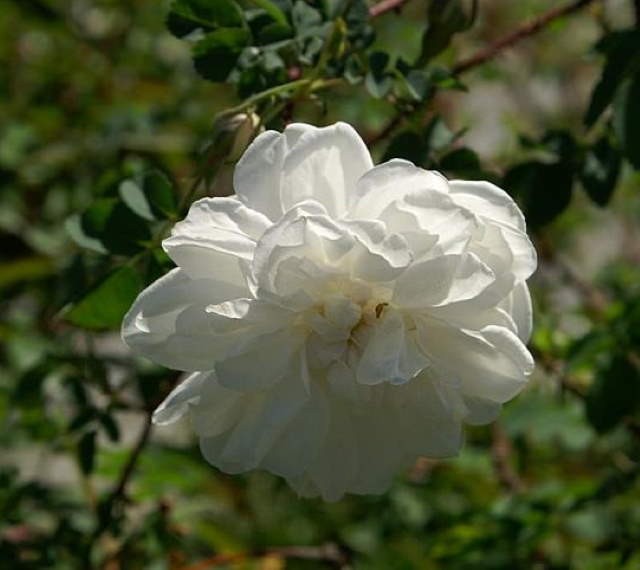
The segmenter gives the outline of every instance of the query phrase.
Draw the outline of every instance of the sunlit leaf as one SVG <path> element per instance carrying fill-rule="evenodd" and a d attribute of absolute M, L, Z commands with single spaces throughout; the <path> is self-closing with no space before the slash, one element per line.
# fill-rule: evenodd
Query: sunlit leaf
<path fill-rule="evenodd" d="M 78 326 L 91 329 L 118 328 L 124 315 L 139 292 L 142 288 L 142 281 L 137 271 L 129 266 L 123 266 L 110 274 L 94 288 L 75 304 L 65 315 L 65 319 Z"/>

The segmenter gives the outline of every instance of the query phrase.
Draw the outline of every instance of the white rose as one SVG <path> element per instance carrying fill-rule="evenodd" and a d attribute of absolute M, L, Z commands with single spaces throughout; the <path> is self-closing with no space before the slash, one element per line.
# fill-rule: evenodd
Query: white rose
<path fill-rule="evenodd" d="M 206 460 L 229 474 L 260 468 L 284 477 L 299 494 L 337 500 L 345 493 L 380 493 L 388 487 L 394 474 L 420 456 L 445 457 L 457 454 L 462 444 L 462 423 L 481 424 L 494 420 L 503 404 L 522 389 L 534 365 L 525 345 L 531 330 L 531 302 L 525 281 L 536 268 L 536 258 L 520 210 L 504 191 L 487 182 L 452 181 L 400 159 L 374 166 L 364 143 L 350 125 L 339 123 L 323 128 L 293 123 L 282 133 L 266 131 L 251 144 L 237 166 L 234 179 L 236 197 L 202 199 L 193 204 L 186 219 L 176 225 L 162 245 L 177 267 L 142 292 L 124 319 L 123 338 L 134 351 L 170 368 L 191 372 L 154 413 L 154 422 L 167 425 L 189 411 Z"/>

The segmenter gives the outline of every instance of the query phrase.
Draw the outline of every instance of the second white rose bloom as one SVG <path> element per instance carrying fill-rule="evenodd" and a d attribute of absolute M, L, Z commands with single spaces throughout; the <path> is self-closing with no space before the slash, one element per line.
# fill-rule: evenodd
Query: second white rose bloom
<path fill-rule="evenodd" d="M 378 493 L 386 490 L 395 474 L 420 456 L 445 457 L 457 454 L 463 440 L 462 425 L 488 423 L 497 417 L 501 404 L 520 392 L 534 366 L 525 345 L 531 332 L 531 305 L 526 280 L 536 268 L 536 254 L 526 234 L 524 217 L 506 192 L 487 182 L 451 181 L 399 159 L 374 166 L 366 146 L 351 126 L 339 123 L 323 128 L 293 123 L 282 133 L 267 131 L 254 140 L 235 169 L 235 197 L 202 199 L 193 204 L 186 219 L 176 225 L 162 245 L 177 267 L 142 292 L 123 321 L 123 339 L 137 352 L 167 367 L 191 373 L 155 412 L 154 422 L 167 425 L 189 411 L 206 460 L 229 474 L 260 468 L 284 477 L 299 494 L 337 500 L 345 493 Z"/>

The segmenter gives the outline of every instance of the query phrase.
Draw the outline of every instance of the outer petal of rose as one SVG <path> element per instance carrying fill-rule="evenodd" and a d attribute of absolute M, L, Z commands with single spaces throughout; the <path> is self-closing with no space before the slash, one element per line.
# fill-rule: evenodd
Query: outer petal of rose
<path fill-rule="evenodd" d="M 344 493 L 378 493 L 385 490 L 399 470 L 411 464 L 418 456 L 447 457 L 457 454 L 462 443 L 461 418 L 465 411 L 461 398 L 452 390 L 424 374 L 418 376 L 411 382 L 396 386 L 383 385 L 370 388 L 374 395 L 370 401 L 353 402 L 348 399 L 331 399 L 331 425 L 326 441 L 315 461 L 310 466 L 307 475 L 288 480 L 290 485 L 303 496 L 319 496 L 328 501 L 340 500 Z"/>
<path fill-rule="evenodd" d="M 427 171 L 414 165 L 410 161 L 395 159 L 370 169 L 359 181 L 354 190 L 349 194 L 348 215 L 353 218 L 377 219 L 388 205 L 407 194 L 417 191 L 421 192 L 436 191 L 447 194 L 448 186 L 446 179 L 437 172 Z"/>
<path fill-rule="evenodd" d="M 532 305 L 530 293 L 526 282 L 523 281 L 516 284 L 511 293 L 499 304 L 512 316 L 517 328 L 517 333 L 523 342 L 527 343 L 531 337 L 532 327 Z"/>
<path fill-rule="evenodd" d="M 427 318 L 418 320 L 418 337 L 421 346 L 434 365 L 454 382 L 459 382 L 462 393 L 467 396 L 485 398 L 495 402 L 502 403 L 509 400 L 522 389 L 533 369 L 533 359 L 522 342 L 514 333 L 503 327 L 490 326 L 477 333 L 467 332 Z"/>
<path fill-rule="evenodd" d="M 243 391 L 269 388 L 277 383 L 290 372 L 291 368 L 300 357 L 301 346 L 304 341 L 304 336 L 294 329 L 287 327 L 277 331 L 254 338 L 234 354 L 216 362 L 215 368 L 220 384 L 228 388 Z M 304 371 L 298 370 L 299 376 Z"/>
<path fill-rule="evenodd" d="M 406 456 L 412 459 L 422 456 L 437 458 L 451 457 L 457 454 L 462 446 L 463 436 L 461 421 L 464 412 L 459 392 L 441 380 L 435 370 L 428 368 L 410 382 L 397 387 L 390 386 L 386 389 L 392 397 L 392 423 L 396 425 L 401 435 L 397 440 L 404 450 Z"/>
<path fill-rule="evenodd" d="M 526 229 L 524 216 L 512 198 L 503 190 L 491 183 L 484 181 L 471 181 L 451 180 L 449 184 L 451 196 L 456 203 L 487 219 L 511 226 L 518 229 L 523 233 Z"/>
<path fill-rule="evenodd" d="M 472 425 L 485 425 L 494 421 L 499 415 L 502 407 L 501 404 L 483 398 L 466 396 L 464 399 L 465 407 L 466 405 L 468 413 L 465 419 L 465 423 Z"/>
<path fill-rule="evenodd" d="M 504 327 L 517 334 L 519 329 L 508 311 L 499 307 L 490 307 L 485 309 L 475 310 L 471 310 L 470 306 L 463 303 L 455 304 L 437 306 L 429 308 L 429 314 L 434 317 L 445 322 L 454 327 L 472 331 L 479 331 L 487 326 L 493 325 Z"/>
<path fill-rule="evenodd" d="M 412 264 L 397 280 L 392 301 L 397 306 L 408 309 L 444 305 L 471 300 L 484 292 L 495 280 L 495 276 L 491 269 L 473 254 L 466 253 L 459 255 L 444 255 Z"/>
<path fill-rule="evenodd" d="M 235 167 L 234 176 L 234 188 L 239 199 L 251 208 L 260 212 L 273 221 L 279 219 L 283 212 L 280 196 L 280 192 L 282 168 L 287 149 L 286 136 L 274 131 L 266 131 L 258 136 L 249 146 Z"/>
<path fill-rule="evenodd" d="M 488 236 L 483 237 L 483 241 L 489 239 L 495 241 L 495 232 L 500 231 L 501 239 L 505 241 L 511 252 L 512 258 L 508 263 L 517 280 L 523 280 L 527 278 L 534 272 L 537 265 L 537 258 L 536 253 L 526 233 L 526 226 L 524 218 L 519 208 L 507 193 L 491 183 L 482 181 L 450 181 L 450 195 L 456 204 L 472 212 L 485 221 L 490 231 Z"/>
<path fill-rule="evenodd" d="M 359 454 L 350 406 L 345 401 L 337 399 L 330 399 L 330 416 L 327 434 L 316 456 L 308 468 L 309 477 L 318 490 L 325 501 L 337 501 L 349 490 L 356 476 L 358 468 Z"/>
<path fill-rule="evenodd" d="M 315 129 L 306 127 L 291 147 L 284 161 L 282 175 L 281 197 L 284 211 L 307 199 L 313 199 L 324 205 L 331 216 L 337 218 L 345 214 L 347 195 L 355 189 L 358 179 L 373 166 L 369 152 L 357 132 L 348 124 L 339 122 L 331 126 Z M 297 133 L 302 130 L 296 125 L 288 127 Z"/>
<path fill-rule="evenodd" d="M 502 225 L 498 227 L 511 251 L 513 258 L 511 269 L 517 280 L 524 280 L 530 277 L 535 271 L 537 267 L 537 253 L 526 233 L 507 226 Z"/>
<path fill-rule="evenodd" d="M 140 294 L 124 318 L 122 330 L 122 339 L 138 353 L 167 367 L 179 370 L 192 371 L 211 370 L 219 354 L 216 350 L 215 335 L 210 326 L 210 320 L 205 309 L 207 305 L 247 293 L 240 286 L 210 279 L 191 279 L 181 268 L 175 268 L 151 285 Z"/>
<path fill-rule="evenodd" d="M 207 460 L 214 465 L 227 472 L 241 472 L 260 467 L 262 461 L 274 447 L 281 436 L 302 410 L 309 399 L 309 394 L 299 376 L 299 366 L 292 365 L 290 373 L 270 389 L 243 394 L 240 412 L 225 431 L 216 430 L 212 436 L 201 437 L 201 448 Z M 207 408 L 201 404 L 195 409 L 202 416 Z M 208 412 L 214 412 L 213 407 Z"/>
<path fill-rule="evenodd" d="M 156 409 L 153 414 L 153 423 L 160 425 L 166 425 L 174 422 L 181 418 L 188 410 L 191 404 L 196 404 L 200 398 L 200 387 L 210 373 L 204 372 L 196 372 L 191 374 L 179 384 L 171 392 L 165 399 Z"/>
<path fill-rule="evenodd" d="M 261 463 L 261 467 L 277 475 L 289 478 L 297 477 L 304 473 L 310 464 L 316 457 L 327 434 L 329 423 L 329 402 L 325 394 L 321 390 L 316 390 L 300 409 L 297 414 L 283 431 L 265 456 Z"/>
<path fill-rule="evenodd" d="M 211 278 L 222 280 L 241 281 L 242 277 L 239 260 L 243 260 L 246 264 L 253 258 L 256 242 L 271 224 L 268 218 L 256 211 L 246 207 L 236 198 L 206 198 L 193 203 L 185 220 L 176 224 L 170 237 L 163 241 L 163 247 L 169 256 L 193 278 Z"/>

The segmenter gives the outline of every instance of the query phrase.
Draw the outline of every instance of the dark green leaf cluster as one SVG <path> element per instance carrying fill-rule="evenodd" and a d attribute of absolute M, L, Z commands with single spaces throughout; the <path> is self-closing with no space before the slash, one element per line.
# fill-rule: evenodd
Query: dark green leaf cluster
<path fill-rule="evenodd" d="M 84 280 L 89 284 L 80 288 L 70 299 L 64 313 L 65 319 L 77 326 L 90 329 L 118 329 L 124 315 L 143 286 L 161 274 L 167 265 L 167 258 L 159 248 L 158 236 L 166 229 L 166 223 L 176 221 L 178 211 L 177 198 L 172 184 L 163 172 L 151 170 L 107 187 L 86 210 L 67 219 L 66 226 L 69 234 L 79 246 L 103 255 L 107 270 L 100 272 L 99 276 Z M 110 256 L 124 256 L 128 258 L 125 263 L 110 263 Z M 139 270 L 143 264 L 146 268 L 144 273 Z M 85 268 L 77 266 L 78 271 Z"/>
<path fill-rule="evenodd" d="M 236 85 L 240 96 L 247 96 L 300 77 L 319 62 L 323 48 L 329 44 L 348 56 L 347 51 L 358 49 L 371 42 L 372 34 L 368 22 L 368 9 L 364 0 L 310 3 L 303 0 L 251 0 L 241 3 L 230 0 L 177 0 L 172 3 L 167 21 L 168 29 L 176 36 L 193 42 L 192 51 L 195 68 L 202 77 L 215 82 L 229 82 Z M 333 24 L 339 19 L 346 29 L 343 35 L 334 33 Z M 336 62 L 324 61 L 325 65 Z"/>
<path fill-rule="evenodd" d="M 640 370 L 638 358 L 640 351 L 640 297 L 635 296 L 627 299 L 621 299 L 604 321 L 595 326 L 589 333 L 577 339 L 569 348 L 567 356 L 568 371 L 579 372 L 586 369 L 592 373 L 594 378 L 586 395 L 586 415 L 592 426 L 599 432 L 607 432 L 620 425 L 640 411 Z"/>

